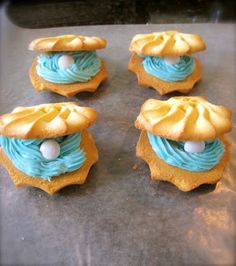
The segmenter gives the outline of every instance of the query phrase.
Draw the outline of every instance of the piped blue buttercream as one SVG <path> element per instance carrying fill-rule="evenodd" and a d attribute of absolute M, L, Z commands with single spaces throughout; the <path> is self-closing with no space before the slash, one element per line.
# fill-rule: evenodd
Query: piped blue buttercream
<path fill-rule="evenodd" d="M 166 64 L 163 57 L 153 56 L 142 56 L 143 60 L 142 63 L 144 68 L 146 72 L 162 80 L 169 82 L 173 82 L 178 81 L 185 80 L 187 76 L 191 75 L 195 68 L 195 65 L 193 57 L 184 55 L 185 56 L 180 56 L 180 62 L 176 64 Z"/>
<path fill-rule="evenodd" d="M 86 159 L 85 153 L 80 147 L 81 137 L 82 137 L 80 132 L 60 137 L 54 138 L 54 140 L 58 142 L 60 146 L 60 155 L 56 159 L 52 160 L 48 160 L 43 157 L 40 151 L 40 146 L 45 139 L 27 139 L 29 140 L 22 139 L 12 138 L 4 136 L 0 136 L 0 143 L 3 149 L 6 154 L 10 159 L 16 168 L 28 175 L 32 177 L 38 177 L 50 181 L 52 176 L 58 176 L 64 173 L 74 171 L 80 168 L 84 163 Z"/>
<path fill-rule="evenodd" d="M 96 51 L 81 51 L 77 52 L 54 52 L 38 55 L 38 63 L 36 67 L 37 74 L 47 81 L 55 83 L 64 84 L 79 82 L 87 82 L 99 72 L 101 67 L 101 62 L 96 53 Z M 71 55 L 74 60 L 74 64 L 70 65 L 67 69 L 60 69 L 58 65 L 58 59 L 63 55 Z"/>
<path fill-rule="evenodd" d="M 218 164 L 222 157 L 224 152 L 224 146 L 220 140 L 216 139 L 212 141 L 205 141 L 205 148 L 203 152 L 195 153 L 188 153 L 184 151 L 184 142 L 180 141 L 179 142 L 159 137 L 148 132 L 148 138 L 151 145 L 157 156 L 164 161 L 169 164 L 186 170 L 197 172 L 203 171 L 207 171 L 211 169 Z"/>

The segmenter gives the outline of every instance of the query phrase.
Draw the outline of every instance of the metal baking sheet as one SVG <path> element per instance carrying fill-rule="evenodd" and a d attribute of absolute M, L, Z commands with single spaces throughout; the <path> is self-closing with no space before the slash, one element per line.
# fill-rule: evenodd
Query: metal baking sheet
<path fill-rule="evenodd" d="M 180 192 L 177 188 L 166 182 L 151 181 L 148 166 L 135 156 L 135 147 L 140 132 L 134 128 L 134 122 L 142 103 L 149 98 L 165 99 L 176 94 L 160 97 L 153 89 L 145 89 L 138 86 L 136 76 L 126 70 L 130 55 L 128 48 L 132 36 L 138 33 L 146 33 L 155 31 L 172 30 L 201 34 L 207 45 L 207 50 L 198 55 L 203 65 L 203 79 L 192 91 L 189 95 L 205 95 L 211 102 L 228 106 L 233 112 L 235 118 L 236 107 L 235 67 L 235 24 L 126 25 L 70 27 L 43 29 L 23 29 L 11 24 L 2 13 L 1 18 L 1 68 L 0 113 L 10 112 L 15 106 L 26 106 L 43 103 L 69 101 L 64 97 L 51 93 L 38 93 L 33 89 L 28 76 L 28 69 L 36 53 L 27 50 L 28 43 L 36 37 L 64 34 L 79 34 L 104 36 L 108 42 L 108 48 L 97 52 L 105 60 L 109 73 L 109 79 L 94 93 L 82 93 L 72 99 L 83 105 L 94 107 L 100 114 L 97 122 L 91 129 L 99 149 L 100 161 L 91 169 L 86 183 L 81 186 L 70 186 L 51 196 L 38 189 L 31 187 L 16 189 L 4 168 L 0 168 L 1 228 L 1 265 L 149 265 L 232 265 L 236 263 L 235 253 L 236 247 L 235 212 L 236 208 L 235 151 L 235 130 L 229 135 L 232 144 L 230 161 L 226 168 L 222 180 L 215 186 L 206 185 L 188 193 Z"/>

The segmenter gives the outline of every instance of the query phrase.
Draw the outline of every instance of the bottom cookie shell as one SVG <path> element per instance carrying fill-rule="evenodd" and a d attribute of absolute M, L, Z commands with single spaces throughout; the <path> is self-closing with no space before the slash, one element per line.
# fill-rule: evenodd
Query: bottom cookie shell
<path fill-rule="evenodd" d="M 200 63 L 198 59 L 195 58 L 195 62 L 196 66 L 195 69 L 191 75 L 186 78 L 186 80 L 174 82 L 166 82 L 155 77 L 149 74 L 145 71 L 143 67 L 142 62 L 143 59 L 141 58 L 137 55 L 133 53 L 131 57 L 128 65 L 128 69 L 136 74 L 138 79 L 138 84 L 142 86 L 146 86 L 154 88 L 157 91 L 162 95 L 175 91 L 178 91 L 182 93 L 187 93 L 192 90 L 193 86 L 201 79 L 202 72 L 202 68 Z"/>
<path fill-rule="evenodd" d="M 51 181 L 44 180 L 40 178 L 31 177 L 25 174 L 16 168 L 12 163 L 5 153 L 1 147 L 0 149 L 0 163 L 5 167 L 8 172 L 14 183 L 18 187 L 27 186 L 31 186 L 39 188 L 51 195 L 64 187 L 71 185 L 78 184 L 83 184 L 85 181 L 91 167 L 98 159 L 98 152 L 94 141 L 92 135 L 88 131 L 84 130 L 82 134 L 81 148 L 85 151 L 86 155 L 86 160 L 83 166 L 79 169 L 75 171 L 70 173 L 66 173 L 56 177 L 53 177 Z"/>
<path fill-rule="evenodd" d="M 86 82 L 80 82 L 68 84 L 58 84 L 50 82 L 45 80 L 39 76 L 38 75 L 36 71 L 37 59 L 34 59 L 29 71 L 30 81 L 31 79 L 32 84 L 36 90 L 41 91 L 45 90 L 48 91 L 54 92 L 61 95 L 68 97 L 72 97 L 80 92 L 86 91 L 91 92 L 92 92 L 96 91 L 98 87 L 103 81 L 107 79 L 108 75 L 103 61 L 101 59 L 101 69 L 90 81 Z"/>
<path fill-rule="evenodd" d="M 136 148 L 136 152 L 137 156 L 143 159 L 149 166 L 151 173 L 151 178 L 156 180 L 160 180 L 167 181 L 177 186 L 180 190 L 185 192 L 190 191 L 194 189 L 203 184 L 215 184 L 221 179 L 223 172 L 225 166 L 229 156 L 228 153 L 228 143 L 225 138 L 221 138 L 221 140 L 225 146 L 225 152 L 219 164 L 212 169 L 208 171 L 204 172 L 193 172 L 181 169 L 177 167 L 169 165 L 162 160 L 156 155 L 151 146 L 148 139 L 146 131 L 142 131 L 139 138 Z"/>

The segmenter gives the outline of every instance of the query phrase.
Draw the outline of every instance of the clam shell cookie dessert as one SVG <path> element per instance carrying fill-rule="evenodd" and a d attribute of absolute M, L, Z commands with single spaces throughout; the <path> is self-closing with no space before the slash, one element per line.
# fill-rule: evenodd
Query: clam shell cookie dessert
<path fill-rule="evenodd" d="M 218 182 L 221 177 L 228 158 L 228 143 L 224 135 L 232 129 L 231 112 L 225 107 L 212 104 L 202 97 L 173 97 L 166 101 L 151 99 L 147 100 L 143 105 L 135 123 L 136 128 L 142 130 L 140 136 L 136 149 L 137 156 L 146 161 L 150 169 L 152 179 L 162 180 L 170 182 L 177 186 L 181 191 L 189 191 L 203 184 L 214 184 Z"/>
<path fill-rule="evenodd" d="M 137 75 L 139 85 L 151 87 L 158 91 L 160 95 L 164 95 L 173 91 L 178 91 L 182 93 L 188 93 L 201 78 L 202 74 L 202 68 L 198 59 L 193 57 L 192 54 L 206 49 L 203 39 L 199 35 L 182 33 L 175 31 L 167 31 L 165 32 L 158 32 L 147 34 L 139 34 L 134 36 L 131 42 L 129 49 L 132 53 L 128 66 L 128 69 Z"/>
<path fill-rule="evenodd" d="M 17 107 L 10 113 L 0 116 L 0 163 L 5 167 L 16 186 L 30 186 L 37 187 L 51 194 L 66 186 L 76 184 L 84 184 L 91 167 L 98 159 L 98 152 L 92 136 L 86 129 L 96 121 L 97 116 L 97 112 L 91 108 L 78 106 L 75 102 L 65 103 L 43 104 L 30 107 Z"/>
<path fill-rule="evenodd" d="M 107 79 L 108 75 L 105 66 L 104 61 L 97 56 L 96 50 L 101 49 L 106 47 L 106 40 L 99 37 L 90 37 L 78 35 L 63 35 L 54 37 L 40 38 L 32 41 L 29 46 L 29 50 L 36 50 L 42 52 L 36 59 L 34 59 L 29 71 L 30 79 L 35 89 L 39 91 L 45 90 L 57 93 L 67 97 L 71 97 L 82 91 L 94 92 L 103 81 Z"/>

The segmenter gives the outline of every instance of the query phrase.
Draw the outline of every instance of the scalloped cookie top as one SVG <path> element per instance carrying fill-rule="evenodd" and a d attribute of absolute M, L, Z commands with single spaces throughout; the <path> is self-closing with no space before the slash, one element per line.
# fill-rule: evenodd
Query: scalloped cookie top
<path fill-rule="evenodd" d="M 145 130 L 162 137 L 174 140 L 194 140 L 198 141 L 203 140 L 210 140 L 230 131 L 232 128 L 231 114 L 230 110 L 225 107 L 211 104 L 203 97 L 198 96 L 196 97 L 173 97 L 166 101 L 163 101 L 152 99 L 147 100 L 141 107 L 141 111 L 135 123 L 135 126 L 140 129 Z"/>
<path fill-rule="evenodd" d="M 65 102 L 63 103 L 43 104 L 30 107 L 18 107 L 14 109 L 11 113 L 0 116 L 0 134 L 10 137 L 25 139 L 36 138 L 48 138 L 61 136 L 73 133 L 77 131 L 85 129 L 95 122 L 97 117 L 97 113 L 94 109 L 87 107 L 82 107 L 73 102 Z"/>
<path fill-rule="evenodd" d="M 60 35 L 62 36 L 49 37 L 41 38 L 33 40 L 29 45 L 29 50 L 33 50 L 46 51 L 44 52 L 51 51 L 81 51 L 92 50 L 101 49 L 106 47 L 106 40 L 100 37 L 95 37 L 97 36 L 90 37 L 79 35 Z"/>
<path fill-rule="evenodd" d="M 201 36 L 194 34 L 189 34 L 183 33 L 176 31 L 167 31 L 165 32 L 158 32 L 147 34 L 138 34 L 134 36 L 131 42 L 129 49 L 130 51 L 141 55 L 152 56 L 178 56 L 195 53 L 206 49 L 205 44 Z"/>

